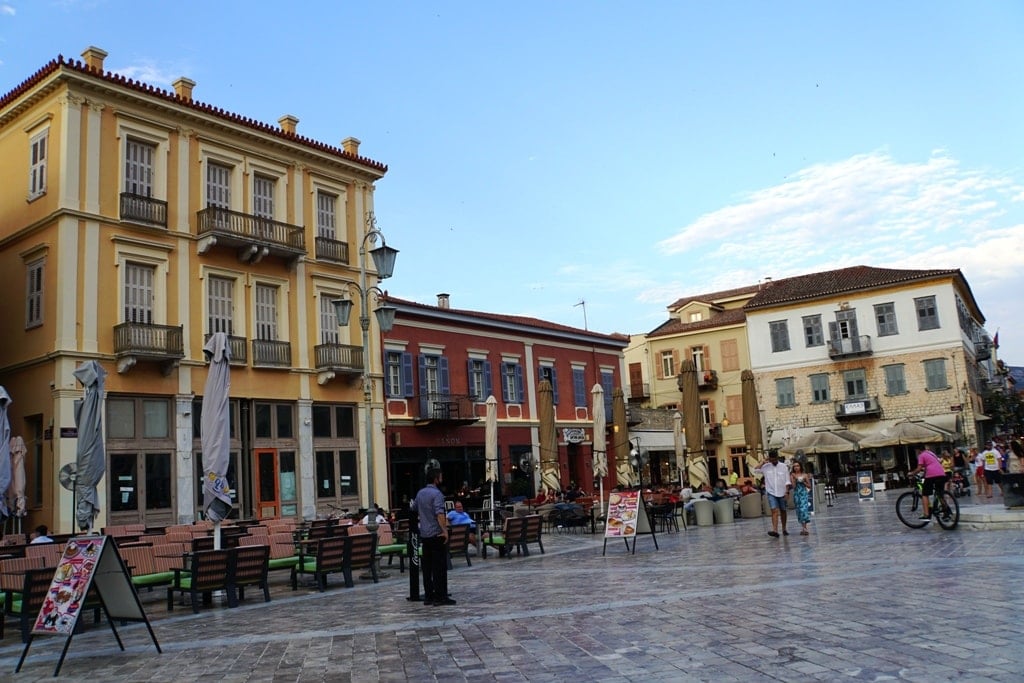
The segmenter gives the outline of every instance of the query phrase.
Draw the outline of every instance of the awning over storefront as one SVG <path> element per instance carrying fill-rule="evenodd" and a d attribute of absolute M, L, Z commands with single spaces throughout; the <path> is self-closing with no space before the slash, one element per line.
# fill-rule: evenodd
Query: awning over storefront
<path fill-rule="evenodd" d="M 772 432 L 768 445 L 768 449 L 776 449 L 781 448 L 789 444 L 805 438 L 809 435 L 819 431 L 833 431 L 846 429 L 838 424 L 827 424 L 808 427 L 793 427 L 778 429 Z"/>

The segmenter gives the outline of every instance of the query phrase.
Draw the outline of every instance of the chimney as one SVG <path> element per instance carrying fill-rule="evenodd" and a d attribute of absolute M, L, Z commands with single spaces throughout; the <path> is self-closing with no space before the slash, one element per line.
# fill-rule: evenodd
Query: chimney
<path fill-rule="evenodd" d="M 438 308 L 443 309 L 450 309 L 449 301 L 451 296 L 447 293 L 438 293 L 437 296 L 437 304 Z"/>
<path fill-rule="evenodd" d="M 292 115 L 286 114 L 277 120 L 283 132 L 293 135 L 296 135 L 296 129 L 299 119 Z"/>
<path fill-rule="evenodd" d="M 87 67 L 102 73 L 104 66 L 104 60 L 108 53 L 100 48 L 90 46 L 82 53 L 82 57 Z"/>
<path fill-rule="evenodd" d="M 347 153 L 354 156 L 358 156 L 359 152 L 359 146 L 362 142 L 360 140 L 354 137 L 347 137 L 342 142 L 343 150 Z"/>
<path fill-rule="evenodd" d="M 186 101 L 191 101 L 193 88 L 196 84 L 195 82 L 185 77 L 181 77 L 172 83 L 172 85 L 179 98 Z"/>

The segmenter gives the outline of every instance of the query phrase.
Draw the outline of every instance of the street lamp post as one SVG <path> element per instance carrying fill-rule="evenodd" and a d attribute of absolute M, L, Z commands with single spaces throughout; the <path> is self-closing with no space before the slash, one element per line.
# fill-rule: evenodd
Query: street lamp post
<path fill-rule="evenodd" d="M 373 388 L 370 373 L 371 352 L 369 339 L 370 319 L 368 309 L 368 298 L 371 291 L 381 303 L 387 301 L 383 292 L 377 285 L 367 286 L 366 253 L 372 257 L 378 280 L 383 280 L 392 276 L 398 250 L 388 246 L 372 212 L 366 216 L 367 231 L 358 250 L 360 277 L 359 285 L 348 283 L 350 287 L 357 288 L 360 299 L 360 311 L 359 320 L 362 333 L 362 347 L 363 359 L 362 378 L 365 424 L 365 450 L 367 461 L 367 488 L 368 530 L 375 533 L 377 529 L 375 495 L 373 423 L 372 415 Z M 381 333 L 389 332 L 393 327 L 396 307 L 383 303 L 373 311 Z M 344 327 L 348 325 L 354 303 L 349 299 L 342 298 L 332 301 L 339 326 Z M 379 237 L 380 245 L 368 250 L 367 245 L 376 243 Z"/>

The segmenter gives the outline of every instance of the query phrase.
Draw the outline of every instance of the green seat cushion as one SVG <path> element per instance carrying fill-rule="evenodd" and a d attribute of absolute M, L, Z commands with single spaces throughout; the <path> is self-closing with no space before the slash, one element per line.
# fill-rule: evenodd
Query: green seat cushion
<path fill-rule="evenodd" d="M 390 544 L 388 545 L 383 545 L 378 547 L 378 552 L 381 554 L 404 554 L 406 551 L 406 544 Z"/>
<path fill-rule="evenodd" d="M 503 545 L 507 542 L 504 537 L 500 535 L 496 535 L 484 542 L 489 545 Z"/>
<path fill-rule="evenodd" d="M 134 586 L 150 586 L 171 583 L 174 577 L 174 572 L 159 572 L 151 574 L 141 575 L 130 577 Z"/>
<path fill-rule="evenodd" d="M 317 572 L 317 563 L 315 558 L 307 559 L 299 565 L 297 561 L 296 566 L 303 572 Z"/>
<path fill-rule="evenodd" d="M 295 567 L 299 561 L 299 556 L 291 556 L 282 558 L 270 559 L 268 565 L 268 569 L 277 569 L 290 568 Z"/>

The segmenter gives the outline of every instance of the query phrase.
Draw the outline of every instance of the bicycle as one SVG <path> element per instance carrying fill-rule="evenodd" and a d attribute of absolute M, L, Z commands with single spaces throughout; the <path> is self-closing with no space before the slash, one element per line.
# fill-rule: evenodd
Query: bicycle
<path fill-rule="evenodd" d="M 910 528 L 923 528 L 929 520 L 920 518 L 923 507 L 923 496 L 922 491 L 924 478 L 918 475 L 913 489 L 900 495 L 896 502 L 896 513 L 901 522 Z M 960 513 L 958 501 L 949 491 L 939 490 L 933 493 L 930 508 L 930 517 L 934 517 L 943 529 L 952 530 L 958 525 Z"/>

